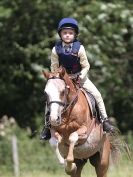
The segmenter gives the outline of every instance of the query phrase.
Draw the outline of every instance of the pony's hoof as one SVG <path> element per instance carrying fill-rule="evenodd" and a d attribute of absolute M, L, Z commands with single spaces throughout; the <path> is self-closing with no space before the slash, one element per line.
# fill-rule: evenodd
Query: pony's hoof
<path fill-rule="evenodd" d="M 75 163 L 72 163 L 71 167 L 66 166 L 65 170 L 66 174 L 70 175 L 74 175 L 76 173 L 77 169 L 77 167 Z"/>

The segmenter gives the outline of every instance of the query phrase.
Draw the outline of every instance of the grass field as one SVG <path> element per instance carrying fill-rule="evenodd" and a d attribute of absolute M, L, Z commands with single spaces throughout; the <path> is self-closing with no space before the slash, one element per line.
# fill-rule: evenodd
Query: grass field
<path fill-rule="evenodd" d="M 65 172 L 64 167 L 61 167 L 58 163 L 57 157 L 56 156 L 53 150 L 48 143 L 43 143 L 39 141 L 38 137 L 36 138 L 29 139 L 25 133 L 20 131 L 19 130 L 17 134 L 18 136 L 19 159 L 20 177 L 69 177 Z M 16 177 L 13 173 L 13 167 L 11 143 L 8 139 L 1 139 L 0 148 L 0 177 Z M 126 154 L 122 152 L 122 159 L 118 165 L 116 166 L 110 166 L 109 170 L 108 171 L 108 177 L 133 177 L 133 161 L 129 161 L 127 158 Z M 82 172 L 82 177 L 96 177 L 94 167 L 91 166 L 89 162 L 85 165 L 85 166 Z M 131 159 L 133 156 L 133 140 L 132 136 L 127 138 L 129 142 L 129 146 L 131 151 Z"/>
<path fill-rule="evenodd" d="M 133 162 L 128 160 L 126 160 L 122 161 L 118 166 L 110 166 L 109 170 L 108 171 L 108 177 L 133 177 Z M 58 171 L 52 172 L 41 171 L 37 171 L 37 169 L 33 169 L 31 172 L 21 172 L 21 173 L 20 177 L 65 177 L 69 176 L 65 174 L 64 169 L 63 167 L 60 167 Z M 82 173 L 82 177 L 96 177 L 96 175 L 93 167 L 88 163 L 87 164 L 84 168 Z M 9 174 L 6 174 L 3 176 L 0 177 L 14 177 L 13 175 Z"/>

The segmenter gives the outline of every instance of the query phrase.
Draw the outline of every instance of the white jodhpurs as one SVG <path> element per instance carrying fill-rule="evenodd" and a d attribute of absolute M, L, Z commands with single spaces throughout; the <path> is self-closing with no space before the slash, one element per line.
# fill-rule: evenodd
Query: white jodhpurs
<path fill-rule="evenodd" d="M 86 79 L 81 80 L 81 84 L 83 88 L 84 88 L 94 96 L 96 100 L 99 107 L 100 113 L 101 113 L 101 117 L 104 118 L 102 119 L 107 118 L 107 115 L 105 107 L 101 94 L 93 83 L 86 77 Z"/>

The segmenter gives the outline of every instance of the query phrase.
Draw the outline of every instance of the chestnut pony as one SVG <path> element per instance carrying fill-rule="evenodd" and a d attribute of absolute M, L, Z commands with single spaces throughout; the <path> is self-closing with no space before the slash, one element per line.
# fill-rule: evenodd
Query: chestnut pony
<path fill-rule="evenodd" d="M 43 71 L 43 73 L 47 81 L 45 88 L 45 93 L 47 96 L 47 106 L 50 113 L 49 119 L 51 126 L 52 139 L 54 137 L 58 143 L 57 151 L 59 148 L 60 157 L 65 159 L 65 169 L 66 173 L 72 177 L 81 177 L 81 174 L 83 167 L 89 158 L 91 164 L 95 167 L 95 172 L 96 170 L 97 177 L 107 177 L 107 172 L 109 164 L 109 158 L 112 153 L 116 153 L 116 154 L 113 154 L 113 157 L 117 157 L 117 151 L 113 151 L 113 148 L 116 149 L 109 137 L 105 132 L 103 132 L 102 126 L 97 120 L 97 119 L 92 116 L 92 112 L 85 95 L 84 91 L 80 88 L 75 85 L 70 77 L 66 72 L 66 71 L 62 66 L 56 71 L 52 73 Z"/>

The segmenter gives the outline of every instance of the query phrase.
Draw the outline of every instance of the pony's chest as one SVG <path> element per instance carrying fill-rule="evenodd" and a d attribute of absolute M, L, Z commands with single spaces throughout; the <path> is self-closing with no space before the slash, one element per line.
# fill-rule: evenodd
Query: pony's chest
<path fill-rule="evenodd" d="M 87 124 L 85 123 L 80 119 L 78 121 L 77 117 L 73 116 L 73 117 L 70 118 L 72 119 L 64 118 L 63 119 L 61 125 L 56 129 L 61 136 L 66 138 L 67 136 L 68 138 L 70 134 L 76 131 L 84 124 Z"/>
<path fill-rule="evenodd" d="M 78 123 L 74 122 L 70 122 L 68 123 L 62 123 L 60 126 L 60 128 L 59 126 L 57 131 L 63 136 L 66 136 L 71 134 L 73 132 L 79 129 L 80 125 Z"/>

